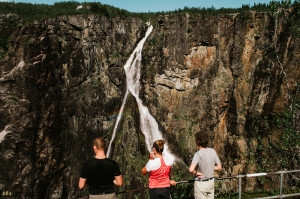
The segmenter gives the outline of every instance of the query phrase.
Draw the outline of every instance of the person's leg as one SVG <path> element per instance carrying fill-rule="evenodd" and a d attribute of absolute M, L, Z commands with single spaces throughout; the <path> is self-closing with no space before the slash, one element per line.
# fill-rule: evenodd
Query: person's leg
<path fill-rule="evenodd" d="M 159 199 L 159 193 L 157 193 L 157 188 L 149 188 L 149 193 L 150 199 Z"/>
<path fill-rule="evenodd" d="M 208 189 L 209 187 L 208 198 L 210 199 L 214 199 L 214 180 L 210 180 L 209 182 L 208 180 Z"/>
<path fill-rule="evenodd" d="M 213 180 L 209 181 L 202 181 L 204 182 L 199 181 L 195 181 L 194 186 L 194 195 L 195 199 L 207 199 L 212 197 L 212 198 L 214 197 L 214 193 L 211 191 L 214 191 L 214 184 Z"/>
<path fill-rule="evenodd" d="M 203 193 L 202 188 L 202 182 L 198 181 L 195 181 L 194 184 L 194 195 L 195 199 L 205 199 L 206 197 L 207 196 Z"/>
<path fill-rule="evenodd" d="M 170 199 L 170 187 L 165 187 L 167 188 L 153 188 L 149 189 L 149 191 L 150 199 Z"/>
<path fill-rule="evenodd" d="M 160 199 L 170 199 L 170 187 L 165 187 L 167 188 L 160 188 L 156 191 L 159 193 Z"/>
<path fill-rule="evenodd" d="M 115 193 L 111 193 L 113 194 L 107 194 L 103 195 L 106 196 L 102 199 L 117 199 L 117 197 Z"/>

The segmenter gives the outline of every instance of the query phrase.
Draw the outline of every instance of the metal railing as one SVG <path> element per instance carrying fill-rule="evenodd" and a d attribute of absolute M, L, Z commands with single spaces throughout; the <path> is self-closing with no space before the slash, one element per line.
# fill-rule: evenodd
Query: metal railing
<path fill-rule="evenodd" d="M 231 176 L 225 177 L 205 178 L 200 178 L 202 179 L 197 178 L 192 180 L 189 180 L 177 181 L 177 184 L 190 183 L 192 183 L 196 181 L 207 181 L 212 179 L 217 180 L 221 180 L 238 179 L 238 198 L 241 199 L 242 199 L 242 178 L 250 178 L 263 176 L 274 175 L 280 175 L 280 180 L 279 195 L 263 197 L 255 198 L 251 198 L 254 199 L 266 199 L 281 198 L 285 198 L 297 196 L 300 196 L 300 193 L 287 194 L 283 194 L 283 180 L 284 174 L 289 173 L 293 173 L 300 172 L 300 170 L 293 170 L 291 171 L 281 171 L 269 173 L 256 173 L 243 175 Z M 121 194 L 138 191 L 148 189 L 148 187 L 144 187 L 146 188 L 143 188 L 132 190 L 120 192 L 117 192 L 117 194 Z"/>
<path fill-rule="evenodd" d="M 293 170 L 291 171 L 281 171 L 269 173 L 257 173 L 242 175 L 233 176 L 225 177 L 219 177 L 213 178 L 213 179 L 217 180 L 221 180 L 238 179 L 238 198 L 241 199 L 242 199 L 242 178 L 248 178 L 264 176 L 273 175 L 280 175 L 280 180 L 279 195 L 263 197 L 255 198 L 252 199 L 266 199 L 281 198 L 285 198 L 297 196 L 300 196 L 300 193 L 287 194 L 283 194 L 283 180 L 284 174 L 289 173 L 293 173 L 300 172 L 300 170 Z M 206 181 L 212 179 L 211 177 L 207 179 L 203 178 L 205 179 L 197 179 L 181 181 L 177 182 L 177 184 L 186 183 L 191 183 L 195 181 Z"/>
<path fill-rule="evenodd" d="M 281 198 L 285 198 L 289 197 L 300 196 L 300 193 L 287 194 L 283 194 L 283 180 L 284 174 L 289 173 L 293 173 L 300 172 L 300 170 L 293 170 L 291 171 L 281 171 L 269 173 L 256 173 L 252 174 L 242 175 L 233 176 L 232 178 L 237 178 L 238 180 L 238 193 L 239 197 L 237 198 L 241 199 L 242 197 L 242 178 L 247 178 L 263 176 L 274 175 L 280 175 L 280 180 L 279 195 L 263 197 L 255 198 L 253 199 L 266 199 Z M 220 178 L 219 180 L 220 180 L 224 178 Z M 230 179 L 228 178 L 227 178 L 225 179 Z M 217 179 L 218 181 L 218 178 Z"/>
<path fill-rule="evenodd" d="M 207 181 L 211 179 L 217 180 L 221 180 L 238 179 L 238 199 L 242 199 L 242 179 L 245 178 L 250 178 L 263 176 L 274 175 L 280 175 L 280 180 L 279 195 L 263 197 L 255 198 L 251 198 L 254 199 L 265 199 L 284 198 L 300 196 L 300 193 L 284 194 L 283 193 L 283 184 L 284 174 L 291 173 L 295 173 L 300 172 L 300 170 L 293 170 L 291 171 L 281 171 L 269 173 L 257 173 L 242 175 L 223 177 L 208 178 L 200 179 L 187 180 L 181 181 L 177 181 L 177 184 L 188 183 L 192 183 L 196 181 Z M 129 190 L 115 193 L 118 194 L 122 194 L 139 191 L 148 189 L 148 187 L 143 187 L 145 188 L 134 189 L 136 190 Z M 9 197 L 14 195 L 14 193 L 12 192 L 4 191 L 0 191 L 0 198 L 4 196 L 5 197 Z"/>

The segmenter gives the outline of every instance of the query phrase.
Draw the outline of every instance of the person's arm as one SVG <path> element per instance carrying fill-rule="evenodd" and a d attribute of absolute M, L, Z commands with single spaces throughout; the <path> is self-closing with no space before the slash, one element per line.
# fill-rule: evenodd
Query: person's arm
<path fill-rule="evenodd" d="M 221 161 L 220 160 L 216 152 L 215 151 L 216 155 L 216 158 L 214 170 L 219 171 L 223 170 L 222 169 Z"/>
<path fill-rule="evenodd" d="M 197 165 L 198 164 L 191 163 L 190 167 L 189 168 L 189 172 L 193 174 L 194 176 L 195 174 L 198 178 L 202 178 L 203 176 L 204 175 L 200 172 L 197 172 L 195 169 Z"/>
<path fill-rule="evenodd" d="M 223 170 L 222 169 L 222 167 L 221 163 L 217 165 L 216 165 L 214 169 L 214 170 L 219 171 Z"/>
<path fill-rule="evenodd" d="M 79 189 L 83 189 L 85 185 L 87 179 L 83 178 L 80 177 L 79 180 Z"/>
<path fill-rule="evenodd" d="M 146 170 L 146 165 L 142 170 L 142 174 L 145 175 L 148 173 L 147 168 Z"/>
<path fill-rule="evenodd" d="M 146 175 L 148 172 L 146 168 L 146 164 L 143 169 L 141 171 L 143 175 Z M 149 160 L 153 160 L 155 156 L 153 152 L 151 152 L 149 158 Z"/>
<path fill-rule="evenodd" d="M 118 176 L 115 176 L 115 178 L 113 182 L 114 184 L 118 186 L 122 186 L 123 184 L 123 182 L 122 175 Z"/>
<path fill-rule="evenodd" d="M 170 183 L 173 187 L 174 186 L 178 183 L 176 181 L 172 180 L 171 179 L 171 175 L 172 169 L 171 167 L 169 174 Z"/>

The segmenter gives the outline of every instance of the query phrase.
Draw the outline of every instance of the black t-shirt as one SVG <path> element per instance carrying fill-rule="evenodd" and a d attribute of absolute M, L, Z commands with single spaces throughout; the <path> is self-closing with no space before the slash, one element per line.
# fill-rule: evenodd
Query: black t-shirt
<path fill-rule="evenodd" d="M 98 159 L 94 158 L 85 162 L 82 168 L 80 177 L 88 180 L 85 182 L 88 184 L 89 188 L 89 194 L 94 194 L 113 193 L 114 191 L 114 186 L 113 182 L 115 178 L 115 176 L 120 176 L 121 174 L 118 164 L 114 161 L 107 158 L 103 159 Z"/>

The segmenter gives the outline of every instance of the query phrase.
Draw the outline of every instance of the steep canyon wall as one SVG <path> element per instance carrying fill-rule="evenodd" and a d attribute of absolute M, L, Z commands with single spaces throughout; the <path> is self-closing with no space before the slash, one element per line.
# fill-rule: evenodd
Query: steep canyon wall
<path fill-rule="evenodd" d="M 77 198 L 87 194 L 87 190 L 79 191 L 78 186 L 78 179 L 82 163 L 93 156 L 91 145 L 93 138 L 101 136 L 109 141 L 126 89 L 126 79 L 123 67 L 139 40 L 144 36 L 147 26 L 141 19 L 131 18 L 117 18 L 113 19 L 92 15 L 76 15 L 59 17 L 25 25 L 19 25 L 10 36 L 10 45 L 7 56 L 0 62 L 0 168 L 0 190 L 9 190 L 31 198 Z M 241 173 L 257 171 L 258 163 L 248 164 L 255 158 L 250 152 L 257 154 L 259 144 L 270 145 L 270 140 L 280 139 L 280 133 L 275 128 L 265 135 L 261 129 L 253 131 L 265 117 L 275 116 L 285 111 L 290 95 L 296 96 L 299 85 L 299 39 L 290 33 L 292 12 L 281 12 L 280 16 L 273 17 L 265 13 L 249 12 L 239 14 L 212 16 L 180 15 L 162 16 L 155 22 L 153 31 L 147 40 L 143 50 L 141 86 L 141 98 L 159 124 L 161 131 L 169 144 L 171 151 L 182 160 L 174 171 L 178 177 L 188 178 L 187 168 L 196 149 L 194 133 L 200 130 L 209 132 L 211 139 L 211 147 L 215 148 L 221 159 L 224 169 L 219 175 L 235 175 Z M 126 184 L 120 190 L 140 188 L 147 185 L 147 177 L 142 175 L 140 171 L 148 159 L 148 153 L 139 125 L 139 112 L 134 98 L 129 96 L 113 147 L 112 158 L 120 164 Z M 124 198 L 145 198 L 148 194 L 142 191 L 135 194 L 127 194 Z M 288 79 L 286 83 L 283 71 Z M 276 165 L 268 169 L 277 169 Z"/>

